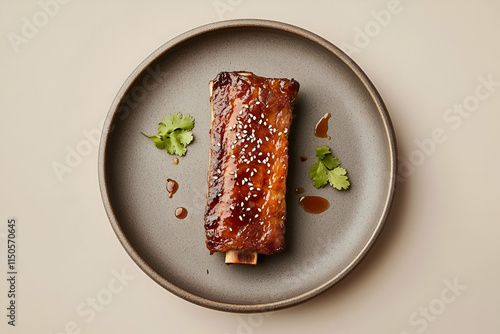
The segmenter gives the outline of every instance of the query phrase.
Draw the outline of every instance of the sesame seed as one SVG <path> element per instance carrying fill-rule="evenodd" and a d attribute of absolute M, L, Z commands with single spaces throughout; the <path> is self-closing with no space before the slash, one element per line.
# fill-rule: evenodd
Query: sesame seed
<path fill-rule="evenodd" d="M 278 134 L 278 136 L 281 136 L 282 132 L 280 131 Z"/>
<path fill-rule="evenodd" d="M 246 211 L 250 211 L 252 209 L 248 208 L 247 207 Z"/>
<path fill-rule="evenodd" d="M 243 112 L 243 110 L 240 110 L 239 112 L 240 116 Z"/>
<path fill-rule="evenodd" d="M 244 206 L 244 202 L 241 202 L 241 206 L 243 207 Z"/>
<path fill-rule="evenodd" d="M 262 211 L 261 208 L 257 208 L 257 209 L 260 213 Z"/>
<path fill-rule="evenodd" d="M 258 156 L 261 156 L 262 154 L 262 152 L 260 152 L 259 151 Z"/>
<path fill-rule="evenodd" d="M 252 177 L 254 174 L 253 170 L 250 175 Z"/>
<path fill-rule="evenodd" d="M 253 183 L 252 182 L 248 182 L 249 187 L 250 186 L 253 186 Z"/>
<path fill-rule="evenodd" d="M 259 120 L 258 124 L 262 124 L 262 120 Z"/>
<path fill-rule="evenodd" d="M 258 101 L 256 103 L 257 105 L 261 103 L 262 102 Z"/>
<path fill-rule="evenodd" d="M 268 169 L 267 174 L 270 174 L 272 172 L 269 170 Z"/>
<path fill-rule="evenodd" d="M 284 130 L 285 135 L 288 131 L 288 129 L 286 127 Z"/>
<path fill-rule="evenodd" d="M 236 208 L 232 205 L 230 205 L 230 208 L 233 210 Z"/>
<path fill-rule="evenodd" d="M 232 228 L 230 227 L 229 228 L 229 229 L 232 233 Z"/>
<path fill-rule="evenodd" d="M 243 221 L 243 219 L 241 215 L 239 217 L 240 221 Z"/>
<path fill-rule="evenodd" d="M 265 140 L 268 141 L 269 141 L 269 139 L 266 135 Z"/>
<path fill-rule="evenodd" d="M 217 180 L 218 178 L 218 176 L 214 176 L 213 179 Z"/>
<path fill-rule="evenodd" d="M 256 197 L 257 197 L 257 194 L 254 194 L 251 196 Z"/>
<path fill-rule="evenodd" d="M 272 187 L 272 185 L 269 185 L 268 188 L 271 189 Z"/>
<path fill-rule="evenodd" d="M 221 143 L 218 143 L 218 146 L 221 147 Z"/>
<path fill-rule="evenodd" d="M 254 218 L 258 218 L 258 214 L 257 213 L 254 217 Z"/>
<path fill-rule="evenodd" d="M 250 187 L 249 189 L 250 191 L 254 190 L 254 187 Z"/>
<path fill-rule="evenodd" d="M 267 167 L 270 167 L 270 163 L 267 163 Z"/>
<path fill-rule="evenodd" d="M 256 188 L 257 191 L 261 191 L 261 188 Z"/>
<path fill-rule="evenodd" d="M 235 158 L 236 157 L 233 153 L 233 155 L 231 155 L 231 158 Z"/>

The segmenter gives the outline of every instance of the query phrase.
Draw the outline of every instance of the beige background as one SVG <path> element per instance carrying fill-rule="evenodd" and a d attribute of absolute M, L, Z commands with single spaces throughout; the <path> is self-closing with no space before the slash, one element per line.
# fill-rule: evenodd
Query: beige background
<path fill-rule="evenodd" d="M 392 0 L 352 1 L 266 1 L 262 0 L 134 1 L 23 1 L 0 1 L 0 155 L 0 247 L 1 277 L 6 277 L 6 246 L 7 218 L 16 216 L 18 225 L 18 311 L 16 328 L 7 325 L 7 281 L 0 279 L 0 333 L 304 333 L 500 333 L 499 239 L 500 235 L 499 171 L 500 42 L 500 1 L 468 1 Z M 293 24 L 317 33 L 347 51 L 366 72 L 382 94 L 394 122 L 402 165 L 395 202 L 385 230 L 363 263 L 338 285 L 303 305 L 263 315 L 230 314 L 201 308 L 170 294 L 143 274 L 121 247 L 110 226 L 101 201 L 97 178 L 97 136 L 100 124 L 121 84 L 139 63 L 163 43 L 189 29 L 220 19 L 265 18 Z M 64 164 L 68 152 L 79 148 L 87 153 L 59 178 L 53 170 L 53 163 Z"/>

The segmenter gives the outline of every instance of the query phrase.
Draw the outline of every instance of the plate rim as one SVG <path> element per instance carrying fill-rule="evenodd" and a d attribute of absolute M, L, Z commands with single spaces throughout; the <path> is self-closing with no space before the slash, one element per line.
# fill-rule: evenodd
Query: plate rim
<path fill-rule="evenodd" d="M 396 138 L 392 122 L 384 102 L 374 85 L 363 70 L 343 51 L 335 45 L 322 37 L 301 27 L 278 21 L 259 19 L 236 19 L 209 23 L 187 31 L 175 37 L 162 45 L 154 51 L 139 64 L 127 78 L 115 96 L 104 122 L 101 135 L 98 154 L 98 178 L 101 196 L 105 210 L 113 230 L 123 248 L 140 269 L 158 284 L 174 295 L 200 306 L 222 311 L 241 313 L 266 312 L 285 308 L 300 304 L 327 290 L 341 280 L 357 266 L 370 250 L 383 229 L 393 201 L 396 186 L 397 158 Z M 188 291 L 169 281 L 153 269 L 137 252 L 126 236 L 116 217 L 107 189 L 106 170 L 106 153 L 109 134 L 112 132 L 112 126 L 119 113 L 118 108 L 124 99 L 130 87 L 143 72 L 162 55 L 170 49 L 198 36 L 216 31 L 236 28 L 263 28 L 285 32 L 304 38 L 320 46 L 343 62 L 356 76 L 369 94 L 377 110 L 384 128 L 385 138 L 388 147 L 390 163 L 390 168 L 388 180 L 388 189 L 385 199 L 383 209 L 373 232 L 362 249 L 357 254 L 339 273 L 320 285 L 296 296 L 272 302 L 249 304 L 228 303 L 209 299 Z"/>

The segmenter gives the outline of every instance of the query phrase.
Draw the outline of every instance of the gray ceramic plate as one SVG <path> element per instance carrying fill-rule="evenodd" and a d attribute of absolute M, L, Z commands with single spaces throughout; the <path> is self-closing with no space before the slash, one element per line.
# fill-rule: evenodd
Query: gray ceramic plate
<path fill-rule="evenodd" d="M 395 141 L 389 116 L 377 91 L 359 67 L 339 49 L 327 41 L 303 29 L 278 22 L 255 20 L 237 20 L 220 22 L 191 30 L 170 41 L 151 54 L 127 79 L 114 101 L 104 126 L 99 155 L 99 178 L 104 204 L 112 226 L 124 248 L 141 269 L 159 284 L 174 294 L 194 303 L 214 309 L 237 312 L 267 311 L 290 306 L 305 301 L 332 286 L 348 273 L 364 256 L 379 234 L 389 210 L 395 185 L 396 157 Z M 257 266 L 225 265 L 223 254 L 210 255 L 205 245 L 204 212 L 209 151 L 210 108 L 208 84 L 220 71 L 251 71 L 259 76 L 295 78 L 301 85 L 290 134 L 289 174 L 288 178 L 286 250 L 281 254 L 259 257 Z M 194 130 L 195 140 L 177 166 L 172 163 L 172 156 L 157 148 L 140 133 L 156 134 L 158 122 L 169 112 L 191 113 L 197 121 Z M 348 171 L 352 186 L 348 191 L 338 191 L 332 188 L 315 189 L 309 176 L 309 168 L 314 163 L 316 146 L 329 145 Z M 326 198 L 332 204 L 326 212 L 317 215 L 306 213 L 298 203 L 299 197 L 293 190 L 298 187 L 306 189 L 304 195 L 318 195 Z M 329 124 L 331 140 L 314 137 L 314 126 L 327 111 L 332 114 Z M 165 187 L 168 177 L 179 182 L 179 191 L 170 200 Z M 182 220 L 176 218 L 173 213 L 178 206 L 188 209 L 188 216 Z M 307 156 L 309 160 L 302 162 L 300 156 Z"/>

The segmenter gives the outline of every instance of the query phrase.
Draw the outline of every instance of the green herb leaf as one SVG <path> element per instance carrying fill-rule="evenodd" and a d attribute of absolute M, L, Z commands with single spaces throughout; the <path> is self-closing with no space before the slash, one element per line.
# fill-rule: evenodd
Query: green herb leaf
<path fill-rule="evenodd" d="M 329 183 L 333 187 L 339 190 L 346 189 L 350 186 L 350 182 L 348 181 L 347 172 L 344 168 L 340 167 L 340 160 L 333 155 L 329 147 L 325 146 L 317 147 L 316 155 L 318 159 L 317 163 L 311 166 L 310 171 L 310 176 L 313 180 L 313 183 L 316 188 L 320 188 L 325 186 Z"/>
<path fill-rule="evenodd" d="M 328 181 L 327 170 L 324 164 L 319 161 L 310 167 L 310 175 L 313 180 L 313 183 L 316 188 L 320 188 L 325 186 L 326 185 Z"/>
<path fill-rule="evenodd" d="M 157 148 L 162 149 L 164 148 L 164 142 L 162 137 L 157 135 L 155 135 L 149 136 L 141 132 L 144 136 L 151 139 L 154 143 Z"/>
<path fill-rule="evenodd" d="M 176 113 L 172 114 L 166 115 L 160 124 L 162 123 L 166 126 L 165 127 L 166 132 L 171 132 L 178 129 L 187 130 L 191 130 L 194 126 L 194 118 L 188 114 L 183 115 L 180 113 Z"/>
<path fill-rule="evenodd" d="M 350 184 L 346 175 L 346 171 L 345 169 L 341 167 L 337 167 L 332 170 L 328 170 L 327 174 L 328 176 L 328 182 L 335 188 L 339 190 L 348 188 Z"/>
<path fill-rule="evenodd" d="M 165 116 L 158 126 L 158 134 L 156 135 L 148 136 L 141 132 L 145 136 L 153 141 L 156 147 L 160 149 L 165 149 L 169 154 L 182 156 L 186 154 L 187 150 L 186 146 L 192 142 L 194 138 L 190 130 L 192 130 L 194 126 L 194 118 L 188 114 L 183 115 L 179 112 L 174 114 L 170 114 Z"/>

